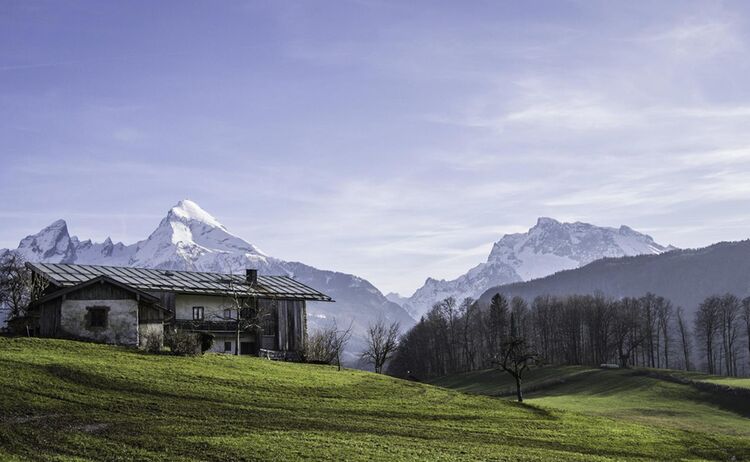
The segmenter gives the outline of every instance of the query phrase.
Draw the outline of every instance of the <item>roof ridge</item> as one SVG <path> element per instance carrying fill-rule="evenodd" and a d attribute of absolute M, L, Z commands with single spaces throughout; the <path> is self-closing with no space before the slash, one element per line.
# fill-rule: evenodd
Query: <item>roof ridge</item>
<path fill-rule="evenodd" d="M 138 290 L 192 294 L 217 295 L 235 295 L 239 293 L 252 297 L 290 299 L 318 301 L 333 301 L 331 297 L 287 275 L 277 275 L 259 276 L 257 285 L 247 284 L 242 274 L 192 271 L 120 266 L 38 263 L 30 266 L 54 285 L 62 289 L 80 284 L 102 275 Z"/>

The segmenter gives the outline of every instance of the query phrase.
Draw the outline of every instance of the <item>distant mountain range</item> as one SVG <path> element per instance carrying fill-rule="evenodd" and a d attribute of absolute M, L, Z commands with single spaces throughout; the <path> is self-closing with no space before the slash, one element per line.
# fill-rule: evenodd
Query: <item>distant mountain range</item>
<path fill-rule="evenodd" d="M 335 303 L 311 302 L 308 306 L 309 326 L 311 330 L 335 319 L 343 328 L 353 323 L 354 335 L 348 350 L 352 355 L 361 349 L 365 329 L 369 323 L 379 318 L 389 321 L 399 321 L 405 330 L 415 322 L 402 307 L 387 300 L 377 288 L 364 279 L 354 275 L 318 269 L 302 263 L 285 261 L 267 255 L 255 246 L 229 232 L 226 227 L 192 201 L 183 200 L 171 209 L 149 237 L 133 244 L 113 243 L 108 237 L 102 244 L 70 236 L 65 220 L 56 221 L 36 234 L 24 238 L 16 251 L 32 262 L 71 263 L 142 267 L 164 269 L 244 273 L 245 268 L 257 268 L 261 274 L 290 276 L 334 298 Z"/>
<path fill-rule="evenodd" d="M 635 231 L 627 226 L 616 228 L 600 227 L 585 223 L 562 223 L 551 218 L 541 217 L 527 233 L 507 234 L 494 244 L 486 262 L 480 264 L 456 279 L 446 281 L 430 278 L 410 297 L 406 298 L 394 293 L 388 294 L 388 299 L 402 305 L 416 320 L 423 315 L 437 302 L 449 296 L 461 300 L 466 297 L 477 298 L 490 287 L 540 278 L 564 270 L 576 268 L 602 258 L 629 256 L 645 254 L 656 255 L 676 249 L 671 246 L 664 246 L 657 243 L 649 236 Z"/>
<path fill-rule="evenodd" d="M 700 249 L 676 250 L 663 254 L 601 259 L 577 269 L 563 271 L 547 277 L 530 281 L 492 287 L 483 293 L 480 300 L 487 303 L 496 292 L 512 296 L 520 296 L 530 301 L 540 295 L 593 294 L 597 292 L 617 298 L 628 296 L 640 296 L 650 292 L 666 297 L 676 306 L 682 306 L 687 312 L 694 312 L 702 301 L 708 296 L 730 292 L 742 298 L 750 296 L 750 240 L 736 242 L 722 242 Z"/>
<path fill-rule="evenodd" d="M 543 294 L 602 293 L 616 297 L 641 295 L 649 291 L 662 295 L 691 311 L 708 295 L 730 291 L 740 296 L 750 295 L 750 241 L 717 244 L 700 250 L 682 250 L 656 243 L 651 237 L 624 226 L 618 228 L 600 227 L 585 223 L 564 223 L 542 216 L 528 232 L 504 235 L 494 246 L 486 260 L 455 280 L 429 279 L 409 298 L 392 293 L 385 296 L 365 279 L 349 274 L 318 269 L 303 263 L 287 261 L 269 256 L 255 246 L 231 233 L 216 219 L 193 202 L 184 199 L 171 209 L 148 238 L 133 244 L 113 243 L 109 238 L 100 244 L 70 236 L 65 221 L 58 220 L 38 233 L 22 239 L 17 250 L 29 261 L 95 264 L 223 272 L 240 272 L 249 267 L 258 268 L 262 274 L 286 274 L 333 297 L 337 303 L 310 303 L 309 320 L 311 330 L 335 319 L 343 326 L 353 321 L 355 336 L 349 348 L 350 358 L 362 347 L 366 325 L 377 318 L 399 322 L 406 330 L 436 302 L 450 296 L 460 300 L 465 297 L 481 298 L 485 302 L 497 291 L 530 299 Z"/>

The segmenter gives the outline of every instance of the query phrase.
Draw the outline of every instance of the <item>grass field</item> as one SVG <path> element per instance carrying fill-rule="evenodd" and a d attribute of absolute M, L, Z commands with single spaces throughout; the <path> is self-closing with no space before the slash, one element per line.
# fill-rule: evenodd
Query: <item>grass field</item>
<path fill-rule="evenodd" d="M 271 362 L 255 358 L 213 355 L 191 358 L 149 355 L 121 348 L 58 340 L 0 339 L 0 460 L 57 460 L 61 461 L 108 460 L 485 460 L 726 460 L 750 458 L 750 427 L 739 417 L 710 405 L 696 409 L 725 427 L 737 423 L 732 432 L 724 428 L 709 431 L 700 425 L 659 425 L 656 420 L 620 419 L 603 409 L 600 415 L 591 415 L 590 404 L 574 410 L 575 399 L 552 395 L 521 405 L 502 399 L 474 395 L 358 371 L 337 371 L 332 367 Z M 620 390 L 631 401 L 646 391 Z M 598 398 L 614 403 L 615 390 Z M 658 405 L 654 402 L 643 402 L 644 409 Z M 670 407 L 679 401 L 668 401 L 663 406 Z M 680 394 L 686 390 L 675 388 L 671 393 Z M 692 397 L 678 398 L 683 405 Z"/>
<path fill-rule="evenodd" d="M 594 417 L 602 417 L 663 428 L 698 433 L 708 437 L 721 438 L 727 436 L 750 440 L 750 401 L 735 394 L 702 391 L 688 384 L 681 384 L 648 376 L 645 370 L 606 370 L 577 367 L 548 367 L 531 371 L 526 380 L 526 403 L 547 409 L 573 412 Z M 486 370 L 436 379 L 433 384 L 470 393 L 495 396 L 508 396 L 515 390 L 512 378 L 506 373 L 496 370 Z M 747 379 L 724 378 L 695 373 L 659 370 L 658 374 L 669 375 L 700 382 L 717 383 L 728 387 L 743 388 L 747 386 Z"/>
<path fill-rule="evenodd" d="M 691 381 L 711 383 L 734 388 L 741 388 L 750 389 L 750 378 L 725 377 L 705 374 L 695 372 L 677 371 L 672 370 L 663 372 L 673 376 L 686 379 Z"/>

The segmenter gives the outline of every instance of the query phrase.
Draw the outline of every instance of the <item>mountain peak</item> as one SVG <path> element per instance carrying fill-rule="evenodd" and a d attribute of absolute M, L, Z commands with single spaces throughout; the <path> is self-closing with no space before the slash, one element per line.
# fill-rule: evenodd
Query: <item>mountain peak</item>
<path fill-rule="evenodd" d="M 67 229 L 67 224 L 65 220 L 63 219 L 59 219 L 53 222 L 41 231 L 40 234 L 45 231 L 50 230 L 58 230 Z"/>
<path fill-rule="evenodd" d="M 486 263 L 481 263 L 456 279 L 447 281 L 427 278 L 424 285 L 402 304 L 416 319 L 429 310 L 434 303 L 450 295 L 458 299 L 466 297 L 477 297 L 488 288 L 510 283 L 540 278 L 562 270 L 573 269 L 605 257 L 618 257 L 645 254 L 656 254 L 671 250 L 658 244 L 649 236 L 638 232 L 624 225 L 619 228 L 601 227 L 581 222 L 561 222 L 555 219 L 541 216 L 537 220 L 536 225 L 524 233 L 507 234 L 494 244 Z"/>
<path fill-rule="evenodd" d="M 174 216 L 183 221 L 197 221 L 213 227 L 225 229 L 224 225 L 223 225 L 210 214 L 203 209 L 196 203 L 188 199 L 183 199 L 170 209 L 168 215 Z"/>
<path fill-rule="evenodd" d="M 536 226 L 546 226 L 560 224 L 560 222 L 552 218 L 548 217 L 539 217 L 537 220 Z"/>
<path fill-rule="evenodd" d="M 28 236 L 20 241 L 17 251 L 29 261 L 37 261 L 41 259 L 45 259 L 50 262 L 57 263 L 70 260 L 74 254 L 74 245 L 68 232 L 67 223 L 60 218 L 49 225 L 36 234 Z"/>

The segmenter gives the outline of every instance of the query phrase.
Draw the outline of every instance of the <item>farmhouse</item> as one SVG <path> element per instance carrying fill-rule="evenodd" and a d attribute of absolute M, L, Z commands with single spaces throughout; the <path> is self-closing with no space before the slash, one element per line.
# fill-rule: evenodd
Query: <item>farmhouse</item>
<path fill-rule="evenodd" d="M 163 336 L 165 329 L 212 333 L 215 337 L 211 351 L 223 353 L 261 354 L 293 360 L 306 345 L 306 301 L 333 301 L 330 297 L 286 276 L 258 276 L 257 270 L 247 269 L 245 275 L 107 266 L 35 263 L 29 265 L 35 277 L 47 284 L 42 295 L 29 309 L 33 333 L 43 337 L 75 338 L 99 342 L 143 347 L 147 336 Z"/>

